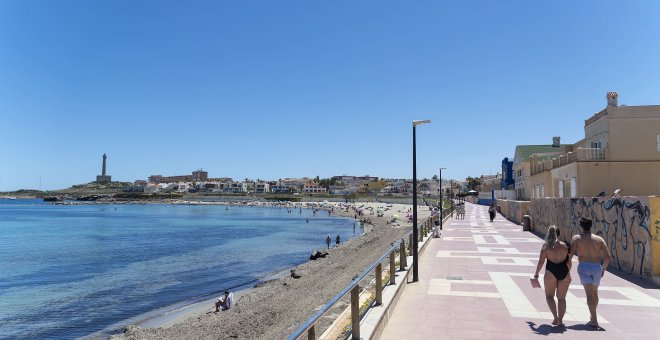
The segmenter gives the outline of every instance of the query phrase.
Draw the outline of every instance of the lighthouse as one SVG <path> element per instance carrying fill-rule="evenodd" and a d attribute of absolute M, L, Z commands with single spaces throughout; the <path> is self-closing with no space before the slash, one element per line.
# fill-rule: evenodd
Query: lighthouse
<path fill-rule="evenodd" d="M 98 176 L 96 176 L 96 182 L 99 183 L 107 183 L 111 182 L 111 176 L 107 175 L 106 174 L 106 165 L 107 155 L 104 153 L 102 157 L 103 158 L 102 163 L 102 174 Z"/>

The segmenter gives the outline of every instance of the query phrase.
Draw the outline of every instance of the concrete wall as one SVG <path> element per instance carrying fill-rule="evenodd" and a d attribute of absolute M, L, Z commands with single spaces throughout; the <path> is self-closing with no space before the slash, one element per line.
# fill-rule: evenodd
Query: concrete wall
<path fill-rule="evenodd" d="M 594 222 L 592 231 L 604 238 L 612 254 L 610 265 L 629 273 L 650 279 L 654 276 L 660 275 L 660 251 L 658 247 L 660 243 L 660 197 L 626 197 L 617 199 L 607 198 L 553 198 L 532 200 L 531 205 L 532 226 L 535 231 L 545 234 L 548 226 L 555 225 L 561 229 L 561 239 L 569 242 L 572 236 L 579 233 L 578 223 L 581 217 L 591 218 Z M 655 244 L 655 250 L 651 250 Z"/>
<path fill-rule="evenodd" d="M 660 161 L 650 162 L 638 162 L 577 162 L 577 184 L 578 188 L 577 197 L 588 197 L 598 195 L 601 191 L 605 191 L 610 196 L 614 190 L 619 188 L 623 189 L 622 195 L 631 196 L 648 196 L 660 193 Z"/>
<path fill-rule="evenodd" d="M 515 223 L 522 224 L 522 216 L 529 214 L 530 208 L 530 201 L 525 201 L 503 200 L 497 199 L 496 204 L 500 206 L 500 212 L 509 220 Z"/>
<path fill-rule="evenodd" d="M 653 261 L 653 276 L 660 276 L 660 196 L 656 196 L 649 199 L 649 205 L 651 213 L 650 224 L 650 229 L 652 237 L 651 247 L 652 251 L 651 250 Z"/>
<path fill-rule="evenodd" d="M 657 151 L 657 146 L 656 137 L 659 133 L 660 129 L 660 106 L 655 105 L 653 106 L 630 106 L 611 108 L 607 109 L 609 113 L 606 117 L 609 121 L 609 138 L 608 149 L 606 155 L 608 160 L 615 161 L 643 161 L 660 160 L 660 152 Z"/>

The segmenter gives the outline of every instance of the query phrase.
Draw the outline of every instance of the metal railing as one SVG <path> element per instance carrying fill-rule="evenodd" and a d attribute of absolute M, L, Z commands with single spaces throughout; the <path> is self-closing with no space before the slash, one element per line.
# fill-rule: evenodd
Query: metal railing
<path fill-rule="evenodd" d="M 360 339 L 360 305 L 359 301 L 360 287 L 360 282 L 375 270 L 376 283 L 375 286 L 375 298 L 373 306 L 377 306 L 382 305 L 382 293 L 385 286 L 382 282 L 382 272 L 383 274 L 382 262 L 389 257 L 389 272 L 390 270 L 389 284 L 394 285 L 396 277 L 395 273 L 396 269 L 395 257 L 398 249 L 400 258 L 399 270 L 403 271 L 407 268 L 406 249 L 406 238 L 408 242 L 408 251 L 412 242 L 412 230 L 403 235 L 402 239 L 394 244 L 376 261 L 329 301 L 325 305 L 287 338 L 290 340 L 298 339 L 306 333 L 308 340 L 313 340 L 317 339 L 316 330 L 316 322 L 323 316 L 341 299 L 350 292 L 351 318 L 351 327 L 352 339 Z M 420 229 L 418 242 L 422 241 L 425 236 L 432 232 L 435 221 L 439 219 L 439 213 L 434 216 L 431 216 L 418 226 Z"/>

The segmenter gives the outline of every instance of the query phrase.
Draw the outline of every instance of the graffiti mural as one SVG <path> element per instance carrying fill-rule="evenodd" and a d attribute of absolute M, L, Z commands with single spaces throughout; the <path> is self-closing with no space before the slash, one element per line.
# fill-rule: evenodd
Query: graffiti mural
<path fill-rule="evenodd" d="M 610 249 L 612 256 L 610 264 L 626 272 L 648 278 L 652 276 L 653 268 L 651 248 L 650 213 L 648 198 L 624 197 L 626 198 L 569 198 L 541 199 L 532 200 L 531 209 L 534 231 L 544 234 L 548 226 L 553 225 L 559 226 L 563 241 L 570 241 L 572 236 L 579 233 L 579 221 L 581 217 L 590 218 L 593 222 L 592 232 L 603 237 Z"/>

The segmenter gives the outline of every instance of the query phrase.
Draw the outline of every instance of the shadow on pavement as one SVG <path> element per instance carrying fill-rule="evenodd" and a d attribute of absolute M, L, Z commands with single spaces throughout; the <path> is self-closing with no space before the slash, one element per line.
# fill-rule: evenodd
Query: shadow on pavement
<path fill-rule="evenodd" d="M 534 322 L 528 321 L 527 322 L 527 323 L 529 327 L 535 334 L 542 335 L 548 335 L 553 333 L 556 334 L 561 334 L 565 332 L 567 327 L 563 326 L 557 326 L 545 324 L 539 325 L 537 326 Z"/>
<path fill-rule="evenodd" d="M 598 328 L 595 328 L 591 326 L 584 324 L 579 324 L 575 325 L 568 326 L 565 328 L 572 330 L 582 331 L 601 332 L 606 331 L 605 329 L 599 326 Z"/>

